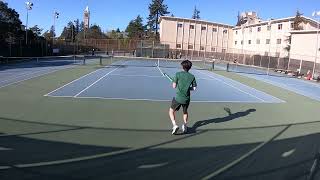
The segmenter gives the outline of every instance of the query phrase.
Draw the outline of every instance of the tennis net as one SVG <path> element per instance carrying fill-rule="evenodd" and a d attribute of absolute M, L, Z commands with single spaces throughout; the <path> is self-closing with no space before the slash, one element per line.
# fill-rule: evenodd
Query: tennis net
<path fill-rule="evenodd" d="M 136 57 L 123 57 L 105 56 L 101 56 L 100 59 L 100 65 L 103 66 L 117 66 L 124 67 L 128 66 L 139 67 L 153 67 L 172 68 L 181 68 L 181 62 L 185 60 L 183 59 L 172 59 L 156 58 Z M 193 64 L 192 68 L 194 69 L 203 70 L 208 70 L 212 69 L 212 61 L 204 60 L 190 60 Z"/>
<path fill-rule="evenodd" d="M 283 77 L 290 77 L 294 76 L 291 74 L 294 72 L 286 71 L 282 71 L 279 73 L 277 69 L 269 68 L 269 69 L 266 67 L 260 67 L 249 65 L 240 64 L 232 62 L 225 61 L 219 60 L 214 60 L 213 63 L 213 70 L 218 71 L 225 71 L 239 73 L 247 74 L 264 75 L 276 76 Z"/>
<path fill-rule="evenodd" d="M 84 60 L 84 57 L 82 56 L 47 56 L 45 57 L 0 57 L 0 64 L 9 64 L 26 63 L 31 65 L 40 66 L 57 66 L 70 65 L 83 64 Z"/>

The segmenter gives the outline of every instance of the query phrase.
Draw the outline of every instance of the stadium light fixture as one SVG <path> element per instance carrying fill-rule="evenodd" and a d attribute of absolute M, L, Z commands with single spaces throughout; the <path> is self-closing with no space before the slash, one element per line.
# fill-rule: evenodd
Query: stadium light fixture
<path fill-rule="evenodd" d="M 33 3 L 28 1 L 26 2 L 25 2 L 27 13 L 26 26 L 25 31 L 26 29 L 26 44 L 28 44 L 28 23 L 29 15 L 29 11 L 32 10 L 33 4 Z"/>

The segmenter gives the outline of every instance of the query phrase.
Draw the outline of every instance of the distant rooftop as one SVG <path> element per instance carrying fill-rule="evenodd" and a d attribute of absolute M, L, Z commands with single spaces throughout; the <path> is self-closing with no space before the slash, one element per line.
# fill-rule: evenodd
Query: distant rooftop
<path fill-rule="evenodd" d="M 234 26 L 227 24 L 220 23 L 209 21 L 197 19 L 182 18 L 178 17 L 165 16 L 161 16 L 159 21 L 160 21 L 161 23 L 162 19 L 171 20 L 188 21 L 186 22 L 195 22 L 207 24 L 211 24 L 225 26 L 230 28 L 234 27 Z"/>

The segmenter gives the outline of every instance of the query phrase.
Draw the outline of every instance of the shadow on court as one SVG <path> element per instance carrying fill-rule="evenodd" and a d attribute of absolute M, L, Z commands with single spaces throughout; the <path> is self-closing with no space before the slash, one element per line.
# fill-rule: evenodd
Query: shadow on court
<path fill-rule="evenodd" d="M 230 109 L 228 108 L 224 108 L 224 109 L 228 114 L 228 116 L 220 118 L 216 118 L 204 120 L 198 121 L 191 127 L 189 127 L 188 132 L 187 134 L 191 134 L 196 133 L 197 129 L 200 127 L 205 126 L 209 124 L 216 123 L 221 123 L 230 121 L 235 120 L 239 118 L 247 116 L 252 113 L 257 111 L 255 110 L 257 109 L 248 109 L 248 110 L 235 113 L 232 113 Z"/>

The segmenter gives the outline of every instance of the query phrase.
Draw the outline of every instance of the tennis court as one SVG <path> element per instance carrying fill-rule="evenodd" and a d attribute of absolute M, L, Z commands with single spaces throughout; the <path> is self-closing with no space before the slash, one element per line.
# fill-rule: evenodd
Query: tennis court
<path fill-rule="evenodd" d="M 96 57 L 84 62 L 57 65 L 49 64 L 42 66 L 29 62 L 14 64 L 0 70 L 1 81 L 10 80 L 11 84 L 4 84 L 0 91 L 0 179 L 83 179 L 178 179 L 182 178 L 203 179 L 304 179 L 309 176 L 319 150 L 320 123 L 317 117 L 320 102 L 307 96 L 302 96 L 286 89 L 261 80 L 231 72 L 221 71 L 209 71 L 212 64 L 202 61 L 194 61 L 193 73 L 197 79 L 198 89 L 192 93 L 192 102 L 190 108 L 189 133 L 174 136 L 170 134 L 171 125 L 167 113 L 171 100 L 175 93 L 168 78 L 164 76 L 164 72 L 172 77 L 180 68 L 180 60 L 171 60 L 125 57 L 104 58 Z M 320 174 L 315 173 L 315 180 Z M 300 110 L 303 102 L 303 111 Z"/>
<path fill-rule="evenodd" d="M 165 77 L 164 73 L 165 73 L 172 77 L 176 74 L 174 73 L 181 71 L 180 65 L 180 61 L 175 62 L 174 60 L 162 62 L 168 64 L 168 66 L 162 67 L 157 66 L 143 67 L 151 63 L 146 60 L 132 60 L 128 60 L 118 61 L 119 66 L 117 67 L 110 66 L 97 70 L 59 88 L 45 95 L 47 96 L 54 97 L 88 98 L 111 99 L 134 100 L 163 101 L 170 101 L 175 94 L 175 90 L 171 88 L 171 82 Z M 231 102 L 264 103 L 279 103 L 283 101 L 260 91 L 219 75 L 196 69 L 190 72 L 195 75 L 199 85 L 199 89 L 193 95 L 193 102 Z"/>

